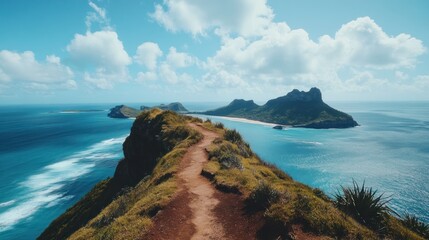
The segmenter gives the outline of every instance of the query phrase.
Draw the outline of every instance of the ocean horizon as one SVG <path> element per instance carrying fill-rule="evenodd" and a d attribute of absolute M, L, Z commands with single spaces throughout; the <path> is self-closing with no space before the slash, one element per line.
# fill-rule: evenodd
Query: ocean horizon
<path fill-rule="evenodd" d="M 223 122 L 226 127 L 238 130 L 256 153 L 265 161 L 276 165 L 297 180 L 312 187 L 320 188 L 331 197 L 341 186 L 350 186 L 353 180 L 375 189 L 392 198 L 388 205 L 399 214 L 409 213 L 417 216 L 423 221 L 429 224 L 429 191 L 427 170 L 429 165 L 429 102 L 329 102 L 331 106 L 351 115 L 361 126 L 348 129 L 316 129 L 289 128 L 282 130 L 274 130 L 271 125 L 212 116 L 200 116 L 216 122 Z M 114 104 L 61 104 L 57 105 L 26 105 L 0 106 L 0 192 L 0 239 L 34 239 L 57 217 L 75 203 L 99 181 L 113 175 L 117 163 L 122 157 L 122 143 L 128 134 L 132 124 L 133 119 L 113 119 L 107 117 L 107 112 Z M 191 111 L 204 111 L 225 105 L 225 103 L 185 103 L 183 104 Z M 159 103 L 130 103 L 129 106 L 136 107 L 143 105 L 153 106 Z"/>

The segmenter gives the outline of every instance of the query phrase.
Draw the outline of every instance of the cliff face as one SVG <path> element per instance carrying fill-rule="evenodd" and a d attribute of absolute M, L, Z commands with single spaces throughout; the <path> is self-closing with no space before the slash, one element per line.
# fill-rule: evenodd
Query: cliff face
<path fill-rule="evenodd" d="M 172 175 L 170 167 L 173 166 L 171 162 L 164 162 L 171 164 L 163 170 L 153 175 L 154 169 L 165 154 L 172 151 L 177 145 L 184 144 L 198 140 L 198 134 L 185 127 L 186 118 L 169 111 L 162 111 L 158 109 L 153 110 L 144 112 L 134 122 L 129 135 L 123 144 L 124 159 L 120 160 L 114 173 L 114 177 L 103 181 L 96 185 L 86 196 L 51 223 L 47 229 L 40 235 L 38 239 L 65 239 L 78 230 L 88 224 L 89 221 L 98 215 L 114 201 L 117 197 L 127 192 L 129 188 L 135 188 L 138 183 L 147 176 L 151 176 L 150 180 L 157 181 L 165 180 Z M 107 219 L 103 218 L 97 220 L 96 226 L 108 225 L 114 219 Z M 170 194 L 173 188 L 164 191 L 166 195 Z"/>
<path fill-rule="evenodd" d="M 343 128 L 354 127 L 358 125 L 356 121 L 349 115 L 332 108 L 323 102 L 321 91 L 314 87 L 307 92 L 296 90 L 291 91 L 287 95 L 270 100 L 262 106 L 256 105 L 253 101 L 235 100 L 227 106 L 218 109 L 205 112 L 202 114 L 224 116 L 239 117 L 271 123 L 286 125 L 290 125 L 295 127 L 318 128 Z"/>

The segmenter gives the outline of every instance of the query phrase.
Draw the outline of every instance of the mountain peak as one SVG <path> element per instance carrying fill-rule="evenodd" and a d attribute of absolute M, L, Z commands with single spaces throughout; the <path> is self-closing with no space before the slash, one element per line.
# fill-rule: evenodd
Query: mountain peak
<path fill-rule="evenodd" d="M 236 99 L 227 106 L 213 110 L 204 112 L 203 114 L 212 115 L 238 117 L 283 125 L 290 125 L 296 127 L 321 128 L 345 128 L 357 126 L 357 122 L 349 115 L 332 108 L 323 102 L 321 92 L 318 88 L 314 87 L 307 92 L 295 89 L 286 95 L 270 100 L 264 106 L 259 106 L 251 100 L 247 101 L 240 99 Z"/>
<path fill-rule="evenodd" d="M 284 100 L 291 101 L 307 102 L 314 101 L 322 101 L 322 95 L 320 89 L 313 87 L 308 92 L 302 91 L 297 90 L 299 89 L 295 89 L 287 94 L 284 98 Z"/>

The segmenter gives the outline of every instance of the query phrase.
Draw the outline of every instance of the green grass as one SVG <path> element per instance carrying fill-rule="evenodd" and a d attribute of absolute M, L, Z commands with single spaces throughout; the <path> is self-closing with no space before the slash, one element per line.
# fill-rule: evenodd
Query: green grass
<path fill-rule="evenodd" d="M 288 175 L 273 165 L 264 162 L 255 154 L 251 150 L 249 146 L 236 131 L 226 129 L 220 133 L 223 138 L 216 139 L 212 145 L 208 147 L 209 162 L 204 166 L 203 175 L 208 177 L 218 189 L 240 193 L 245 198 L 249 208 L 253 211 L 262 211 L 267 224 L 266 229 L 270 229 L 270 235 L 274 238 L 287 236 L 290 226 L 296 224 L 302 226 L 305 230 L 317 235 L 338 239 L 378 239 L 382 238 L 401 239 L 423 239 L 406 227 L 396 218 L 390 214 L 383 198 L 378 199 L 381 206 L 375 205 L 381 208 L 386 216 L 382 221 L 384 221 L 384 232 L 381 233 L 370 228 L 361 221 L 357 220 L 354 215 L 337 207 L 335 201 L 331 199 L 319 189 L 314 189 L 295 181 Z M 243 166 L 239 169 L 223 167 L 222 156 L 230 156 L 235 154 Z M 370 188 L 369 195 L 378 198 L 377 192 Z M 364 187 L 364 192 L 369 189 Z"/>
<path fill-rule="evenodd" d="M 403 224 L 403 225 L 417 233 L 421 236 L 426 238 L 429 239 L 429 225 L 424 223 L 417 218 L 416 216 L 408 214 L 404 214 L 406 215 L 401 219 L 401 221 Z"/>
<path fill-rule="evenodd" d="M 39 239 L 143 239 L 153 224 L 152 218 L 171 201 L 177 189 L 176 175 L 180 161 L 190 146 L 198 142 L 203 136 L 186 125 L 191 122 L 196 123 L 221 135 L 207 148 L 209 161 L 204 167 L 202 174 L 210 179 L 219 190 L 240 194 L 245 200 L 248 210 L 262 212 L 272 237 L 287 236 L 290 226 L 296 224 L 302 226 L 304 230 L 323 237 L 338 239 L 424 239 L 417 234 L 421 234 L 422 225 L 413 218 L 400 220 L 393 216 L 382 206 L 384 216 L 382 234 L 368 227 L 368 221 L 362 221 L 354 214 L 342 208 L 318 189 L 314 189 L 295 181 L 288 175 L 273 165 L 263 162 L 250 148 L 237 131 L 225 129 L 208 121 L 204 122 L 198 119 L 187 116 L 181 116 L 169 111 L 154 109 L 143 113 L 137 118 L 133 126 L 135 142 L 129 142 L 130 146 L 138 147 L 141 141 L 158 141 L 153 145 L 163 150 L 162 155 L 155 155 L 153 168 L 134 185 L 126 185 L 122 178 L 127 174 L 100 182 L 81 200 L 53 222 Z M 368 195 L 376 199 L 379 197 L 376 192 L 363 186 L 353 190 L 359 195 L 363 188 L 364 201 Z M 385 202 L 381 197 L 377 203 Z"/>
<path fill-rule="evenodd" d="M 38 239 L 139 239 L 152 227 L 152 217 L 170 202 L 177 189 L 176 174 L 180 161 L 190 145 L 197 143 L 202 138 L 201 134 L 185 125 L 193 119 L 178 115 L 172 112 L 155 109 L 141 113 L 133 125 L 133 138 L 128 147 L 138 147 L 139 141 L 157 146 L 164 151 L 146 161 L 154 161 L 153 168 L 146 171 L 150 173 L 133 185 L 129 185 L 131 181 L 125 181 L 127 170 L 127 161 L 119 164 L 125 164 L 121 169 L 122 173 L 116 177 L 104 181 L 98 184 L 81 200 L 52 223 Z"/>

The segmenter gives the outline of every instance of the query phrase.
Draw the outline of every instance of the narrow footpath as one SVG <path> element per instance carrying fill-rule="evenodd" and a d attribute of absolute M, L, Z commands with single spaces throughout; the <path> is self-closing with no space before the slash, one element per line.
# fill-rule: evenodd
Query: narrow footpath
<path fill-rule="evenodd" d="M 262 226 L 264 222 L 261 215 L 250 215 L 245 213 L 243 200 L 238 194 L 223 193 L 218 190 L 205 178 L 201 174 L 204 164 L 208 161 L 208 157 L 205 148 L 209 146 L 218 135 L 215 133 L 206 129 L 199 125 L 191 123 L 189 126 L 200 132 L 204 137 L 200 142 L 190 147 L 184 156 L 177 176 L 178 180 L 179 189 L 176 195 L 170 204 L 155 216 L 154 221 L 154 226 L 147 236 L 151 239 L 157 240 L 172 239 L 190 239 L 194 240 L 225 239 L 256 239 L 257 232 Z"/>

